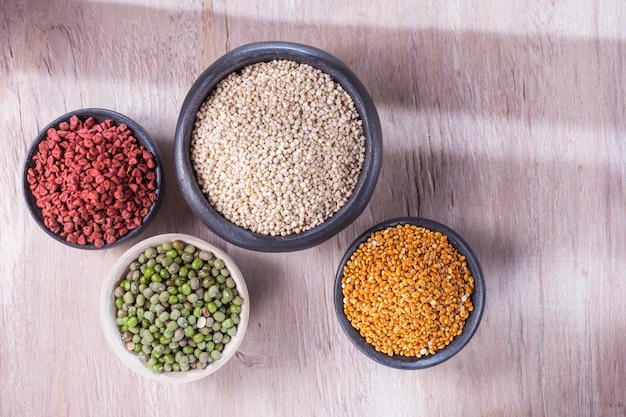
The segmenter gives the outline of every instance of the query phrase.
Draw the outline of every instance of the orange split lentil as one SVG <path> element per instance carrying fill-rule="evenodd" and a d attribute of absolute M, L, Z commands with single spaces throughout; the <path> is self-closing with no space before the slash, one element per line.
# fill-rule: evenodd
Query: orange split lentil
<path fill-rule="evenodd" d="M 454 338 L 462 333 L 465 321 L 474 307 L 470 299 L 474 287 L 474 281 L 465 259 L 448 241 L 447 236 L 415 225 L 399 224 L 372 233 L 368 239 L 357 247 L 343 269 L 342 288 L 344 299 L 344 312 L 354 328 L 378 351 L 392 356 L 397 355 L 416 357 L 431 355 L 451 343 Z"/>

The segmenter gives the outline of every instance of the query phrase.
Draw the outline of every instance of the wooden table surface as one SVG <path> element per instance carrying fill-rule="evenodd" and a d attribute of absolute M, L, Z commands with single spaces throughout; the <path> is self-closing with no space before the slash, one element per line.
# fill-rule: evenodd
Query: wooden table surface
<path fill-rule="evenodd" d="M 0 217 L 0 415 L 5 416 L 203 416 L 626 416 L 626 4 L 622 0 L 556 1 L 532 0 L 443 2 L 420 0 L 364 1 L 168 1 L 164 0 L 92 1 L 3 0 L 0 9 L 0 84 L 1 88 Z M 245 43 L 266 40 L 296 41 L 324 49 L 348 64 L 369 89 L 380 115 L 385 144 L 383 170 L 370 204 L 353 224 L 320 246 L 296 253 L 270 254 L 248 251 L 223 242 L 195 219 L 177 189 L 172 161 L 174 129 L 182 101 L 195 78 L 221 54 Z M 69 110 L 99 106 L 124 113 L 144 126 L 162 149 L 169 186 L 160 212 L 141 238 L 165 232 L 186 232 L 217 244 L 237 260 L 248 282 L 252 306 L 250 325 L 237 357 L 208 379 L 184 385 L 161 385 L 134 375 L 111 353 L 100 328 L 97 303 L 105 273 L 122 252 L 140 239 L 105 251 L 79 251 L 54 242 L 32 221 L 21 194 L 21 172 L 28 146 L 41 127 Z M 478 331 L 463 351 L 440 366 L 418 371 L 388 369 L 362 356 L 342 334 L 332 306 L 332 286 L 337 265 L 349 243 L 370 226 L 382 220 L 407 215 L 426 217 L 446 224 L 461 234 L 479 256 L 487 282 L 487 307 Z"/>

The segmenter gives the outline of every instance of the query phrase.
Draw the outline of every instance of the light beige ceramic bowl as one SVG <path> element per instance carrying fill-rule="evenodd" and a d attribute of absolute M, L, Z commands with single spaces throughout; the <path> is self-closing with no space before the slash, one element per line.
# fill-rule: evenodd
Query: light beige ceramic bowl
<path fill-rule="evenodd" d="M 125 252 L 115 263 L 107 275 L 101 291 L 100 304 L 100 318 L 105 337 L 116 356 L 133 371 L 152 380 L 171 383 L 179 383 L 195 381 L 208 376 L 215 372 L 227 363 L 236 352 L 244 337 L 249 319 L 250 306 L 247 286 L 239 269 L 232 259 L 223 251 L 211 244 L 195 237 L 184 234 L 163 234 L 151 237 L 138 243 Z M 236 335 L 224 346 L 220 359 L 212 362 L 204 369 L 194 369 L 184 372 L 170 372 L 156 373 L 141 361 L 136 353 L 127 350 L 122 341 L 120 331 L 115 321 L 116 317 L 116 312 L 114 290 L 120 280 L 124 278 L 129 270 L 129 266 L 147 247 L 155 247 L 165 242 L 181 240 L 198 248 L 212 252 L 216 257 L 224 260 L 226 266 L 235 282 L 239 294 L 244 300 Z"/>

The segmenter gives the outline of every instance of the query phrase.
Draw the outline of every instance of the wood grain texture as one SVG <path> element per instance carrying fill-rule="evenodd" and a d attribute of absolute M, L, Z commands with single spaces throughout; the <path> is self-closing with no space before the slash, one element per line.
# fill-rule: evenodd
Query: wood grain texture
<path fill-rule="evenodd" d="M 4 256 L 0 266 L 0 416 L 155 415 L 391 416 L 406 415 L 451 416 L 626 416 L 626 406 L 626 172 L 626 4 L 619 0 L 577 2 L 529 0 L 445 2 L 406 0 L 337 3 L 323 0 L 303 5 L 288 1 L 151 1 L 5 0 L 0 9 L 0 72 L 1 100 L 0 243 Z M 349 65 L 367 86 L 379 110 L 385 142 L 383 170 L 371 203 L 351 226 L 320 246 L 299 253 L 276 254 L 255 253 L 226 244 L 201 225 L 186 206 L 176 186 L 172 161 L 172 143 L 179 108 L 194 78 L 221 54 L 246 42 L 282 40 L 306 43 L 329 51 Z M 77 251 L 52 242 L 29 216 L 21 195 L 21 170 L 27 148 L 39 129 L 61 114 L 80 107 L 103 107 L 120 111 L 143 125 L 160 147 L 166 164 L 167 195 L 158 216 L 142 237 L 169 232 L 190 233 L 221 246 L 238 262 L 247 280 L 253 306 L 248 331 L 236 357 L 210 379 L 182 386 L 160 385 L 131 374 L 111 353 L 99 328 L 97 300 L 104 275 L 119 254 L 132 245 L 96 252 Z M 343 336 L 332 307 L 332 285 L 337 264 L 350 242 L 377 221 L 414 214 L 445 223 L 460 233 L 479 256 L 487 281 L 487 309 L 478 332 L 463 351 L 440 366 L 421 371 L 401 371 L 385 368 L 363 357 Z"/>

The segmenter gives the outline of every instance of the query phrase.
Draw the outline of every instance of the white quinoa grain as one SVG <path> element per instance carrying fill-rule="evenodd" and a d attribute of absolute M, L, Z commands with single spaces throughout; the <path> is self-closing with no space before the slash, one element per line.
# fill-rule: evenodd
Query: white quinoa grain
<path fill-rule="evenodd" d="M 365 141 L 361 120 L 351 98 L 344 89 L 327 74 L 311 66 L 288 60 L 276 60 L 247 66 L 223 79 L 199 110 L 191 143 L 191 156 L 199 185 L 213 207 L 228 220 L 251 231 L 267 235 L 288 235 L 308 230 L 327 220 L 345 204 L 354 190 L 364 161 Z"/>

